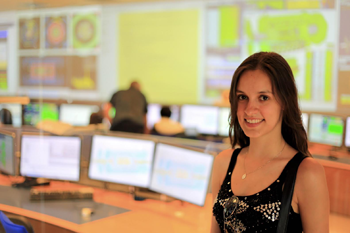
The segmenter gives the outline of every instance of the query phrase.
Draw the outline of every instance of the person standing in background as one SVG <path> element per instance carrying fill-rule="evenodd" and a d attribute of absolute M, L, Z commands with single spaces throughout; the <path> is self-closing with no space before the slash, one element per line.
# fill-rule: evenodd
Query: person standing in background
<path fill-rule="evenodd" d="M 129 89 L 125 90 L 121 90 L 114 93 L 106 107 L 108 109 L 114 106 L 115 110 L 115 115 L 112 121 L 110 131 L 118 131 L 136 133 L 147 133 L 147 101 L 145 97 L 141 91 L 141 86 L 138 82 L 134 81 L 131 84 Z"/>

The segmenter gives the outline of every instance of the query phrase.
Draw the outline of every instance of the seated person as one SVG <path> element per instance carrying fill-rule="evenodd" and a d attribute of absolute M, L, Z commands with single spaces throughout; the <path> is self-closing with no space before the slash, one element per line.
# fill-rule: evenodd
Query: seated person
<path fill-rule="evenodd" d="M 151 134 L 169 136 L 173 136 L 177 135 L 182 134 L 184 133 L 184 129 L 182 125 L 180 123 L 170 119 L 171 115 L 171 111 L 169 107 L 165 106 L 161 109 L 160 115 L 161 113 L 161 119 L 156 123 L 155 123 L 154 127 L 151 132 Z"/>
<path fill-rule="evenodd" d="M 0 123 L 4 125 L 11 125 L 13 124 L 12 119 L 12 115 L 10 111 L 8 109 L 4 108 L 0 110 Z"/>

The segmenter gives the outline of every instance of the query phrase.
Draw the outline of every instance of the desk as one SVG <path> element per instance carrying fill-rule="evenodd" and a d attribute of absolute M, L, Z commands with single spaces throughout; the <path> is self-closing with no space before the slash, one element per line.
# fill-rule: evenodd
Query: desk
<path fill-rule="evenodd" d="M 95 188 L 94 191 L 94 201 L 127 209 L 131 211 L 120 214 L 114 215 L 101 219 L 81 224 L 77 224 L 69 221 L 21 208 L 8 205 L 0 204 L 0 210 L 6 212 L 24 216 L 30 220 L 34 228 L 35 233 L 46 232 L 54 233 L 59 232 L 69 233 L 74 232 L 94 233 L 103 231 L 104 232 L 158 232 L 163 233 L 174 232 L 209 232 L 211 221 L 211 194 L 209 194 L 204 207 L 199 207 L 188 203 L 177 201 L 165 202 L 154 200 L 135 201 L 131 195 L 129 194 Z M 69 189 L 80 188 L 84 186 L 76 184 L 64 182 L 52 181 L 50 189 Z M 3 185 L 10 185 L 9 179 L 0 175 L 0 183 Z"/>
<path fill-rule="evenodd" d="M 131 210 L 125 213 L 114 215 L 94 221 L 78 224 L 44 214 L 8 205 L 0 204 L 0 210 L 10 213 L 21 215 L 27 217 L 32 223 L 36 233 L 45 232 L 53 233 L 58 232 L 68 233 L 75 232 L 93 233 L 98 232 L 125 232 L 166 233 L 171 232 L 192 233 L 196 232 L 200 233 L 209 232 L 211 221 L 212 195 L 208 194 L 204 208 L 187 203 L 178 201 L 165 202 L 154 200 L 135 201 L 131 195 L 124 193 L 97 188 L 94 188 L 94 201 Z M 329 189 L 331 209 L 332 213 L 336 213 L 350 216 L 350 165 L 324 159 L 317 159 L 324 166 Z M 51 189 L 71 189 L 85 187 L 81 185 L 65 182 L 51 181 Z M 10 185 L 11 181 L 21 181 L 18 179 L 9 178 L 0 175 L 0 185 Z M 310 152 L 318 152 L 315 148 L 311 148 Z M 345 154 L 342 158 L 348 158 Z M 348 232 L 346 230 L 341 232 Z"/>

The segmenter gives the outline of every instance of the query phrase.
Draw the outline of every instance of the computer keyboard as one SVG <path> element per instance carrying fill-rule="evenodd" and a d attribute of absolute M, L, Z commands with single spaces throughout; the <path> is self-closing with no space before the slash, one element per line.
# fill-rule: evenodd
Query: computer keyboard
<path fill-rule="evenodd" d="M 91 188 L 80 188 L 82 189 L 74 190 L 44 190 L 46 189 L 41 190 L 37 189 L 31 189 L 30 194 L 30 200 L 34 201 L 51 200 L 63 200 L 84 199 L 93 199 L 93 189 Z"/>

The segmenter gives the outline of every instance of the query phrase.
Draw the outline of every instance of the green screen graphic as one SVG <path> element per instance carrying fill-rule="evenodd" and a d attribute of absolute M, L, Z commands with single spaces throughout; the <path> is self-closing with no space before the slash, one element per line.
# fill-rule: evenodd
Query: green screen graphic
<path fill-rule="evenodd" d="M 1 164 L 4 166 L 2 167 L 6 167 L 6 146 L 5 141 L 2 141 L 1 144 L 1 154 L 0 152 L 1 158 Z"/>

